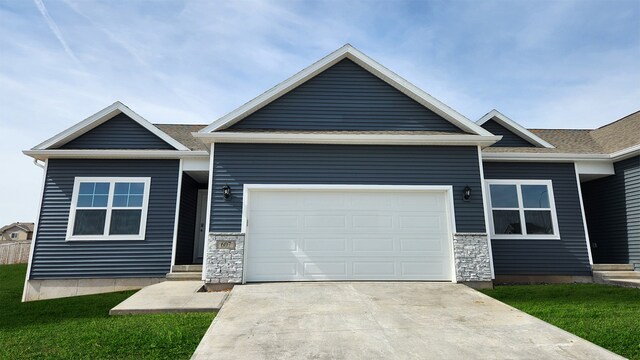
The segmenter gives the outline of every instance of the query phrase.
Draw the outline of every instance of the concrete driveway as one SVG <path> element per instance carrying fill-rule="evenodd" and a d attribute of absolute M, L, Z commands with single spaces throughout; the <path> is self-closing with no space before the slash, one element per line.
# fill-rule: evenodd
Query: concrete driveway
<path fill-rule="evenodd" d="M 443 283 L 401 282 L 332 282 L 308 283 L 271 283 L 236 286 L 193 355 L 193 359 L 497 359 L 620 359 L 621 357 L 582 339 L 484 295 L 463 285 Z"/>

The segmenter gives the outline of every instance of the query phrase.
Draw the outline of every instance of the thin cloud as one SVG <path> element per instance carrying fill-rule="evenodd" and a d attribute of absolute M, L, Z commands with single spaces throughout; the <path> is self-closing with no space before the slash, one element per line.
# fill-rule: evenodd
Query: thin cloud
<path fill-rule="evenodd" d="M 80 64 L 80 62 L 74 53 L 68 45 L 62 33 L 57 25 L 53 19 L 50 15 L 47 9 L 42 0 L 34 0 L 35 4 L 42 15 L 51 31 L 53 32 L 57 39 L 60 43 L 67 54 L 70 57 L 78 64 Z"/>

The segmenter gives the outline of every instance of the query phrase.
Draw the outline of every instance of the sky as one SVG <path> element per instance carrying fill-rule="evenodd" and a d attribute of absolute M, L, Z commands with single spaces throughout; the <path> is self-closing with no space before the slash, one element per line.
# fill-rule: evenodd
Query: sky
<path fill-rule="evenodd" d="M 42 183 L 42 170 L 21 153 L 118 100 L 153 123 L 210 123 L 348 42 L 352 45 L 473 121 L 495 108 L 528 128 L 596 128 L 640 109 L 640 0 L 590 1 L 355 1 L 343 0 L 321 1 L 186 1 L 0 0 L 0 195 L 0 224 L 35 220 Z"/>

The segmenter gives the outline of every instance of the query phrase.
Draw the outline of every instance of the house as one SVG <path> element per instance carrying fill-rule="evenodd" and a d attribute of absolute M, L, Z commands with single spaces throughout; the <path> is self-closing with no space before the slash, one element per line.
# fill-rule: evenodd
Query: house
<path fill-rule="evenodd" d="M 207 284 L 239 284 L 247 282 L 337 280 L 418 280 L 460 282 L 478 287 L 491 286 L 492 282 L 591 281 L 593 262 L 640 263 L 639 244 L 640 112 L 595 130 L 527 129 L 494 109 L 475 123 L 347 44 L 234 111 L 207 125 L 152 124 L 119 101 L 24 153 L 45 165 L 37 232 L 25 285 L 24 300 L 29 300 L 134 288 L 161 281 L 180 265 L 202 264 L 201 279 Z"/>
<path fill-rule="evenodd" d="M 34 223 L 17 222 L 4 226 L 0 228 L 0 241 L 20 241 L 31 240 L 34 228 Z"/>

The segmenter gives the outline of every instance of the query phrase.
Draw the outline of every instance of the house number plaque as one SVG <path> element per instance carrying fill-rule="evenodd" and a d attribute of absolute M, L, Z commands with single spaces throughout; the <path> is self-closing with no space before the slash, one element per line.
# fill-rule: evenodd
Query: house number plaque
<path fill-rule="evenodd" d="M 218 240 L 217 242 L 216 240 L 216 249 L 235 250 L 236 246 L 236 245 L 235 241 L 222 240 Z"/>

